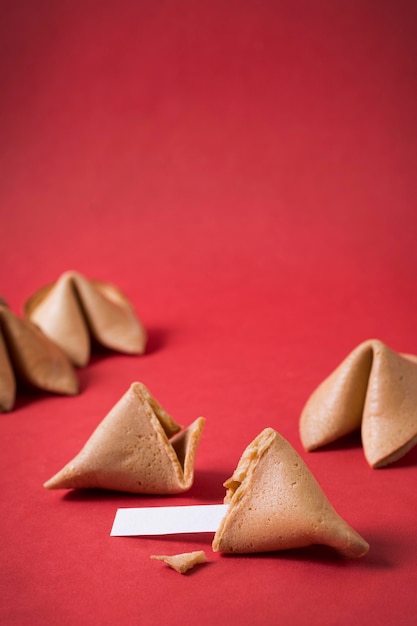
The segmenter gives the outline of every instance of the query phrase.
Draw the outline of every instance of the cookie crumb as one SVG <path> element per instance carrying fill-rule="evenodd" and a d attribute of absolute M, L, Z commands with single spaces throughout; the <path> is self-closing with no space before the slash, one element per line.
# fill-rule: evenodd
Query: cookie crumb
<path fill-rule="evenodd" d="M 198 564 L 206 562 L 207 560 L 206 556 L 204 551 L 195 551 L 191 552 L 168 556 L 169 555 L 152 555 L 150 559 L 162 561 L 175 570 L 180 573 L 183 574 L 191 568 Z"/>

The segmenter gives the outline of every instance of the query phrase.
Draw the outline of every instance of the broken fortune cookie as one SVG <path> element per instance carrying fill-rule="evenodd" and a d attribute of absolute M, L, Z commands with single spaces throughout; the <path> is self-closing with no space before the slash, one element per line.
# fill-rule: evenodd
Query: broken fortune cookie
<path fill-rule="evenodd" d="M 371 467 L 376 468 L 385 466 L 401 458 L 417 443 L 417 364 L 416 357 L 396 353 L 379 340 L 369 340 L 360 344 L 315 390 L 307 401 L 300 418 L 300 436 L 304 448 L 310 451 L 330 443 L 348 434 L 360 429 L 365 457 Z"/>
<path fill-rule="evenodd" d="M 225 484 L 227 491 L 224 502 L 229 504 L 227 512 L 223 518 L 213 540 L 213 550 L 225 553 L 250 553 L 276 551 L 322 544 L 334 548 L 346 557 L 362 557 L 369 549 L 368 543 L 337 514 L 314 477 L 294 448 L 278 433 L 271 428 L 265 428 L 245 450 L 232 476 Z"/>
<path fill-rule="evenodd" d="M 204 418 L 198 418 L 187 428 L 181 431 L 181 427 L 163 409 L 142 383 L 135 382 L 110 411 L 93 433 L 77 456 L 60 471 L 43 485 L 48 489 L 64 489 L 97 488 L 144 494 L 174 494 L 184 492 L 192 486 L 194 477 L 194 462 L 204 423 Z"/>
<path fill-rule="evenodd" d="M 21 319 L 17 316 L 4 304 L 0 304 L 0 411 L 9 411 L 13 408 L 16 398 L 17 378 L 35 388 L 54 393 L 68 395 L 75 395 L 78 391 L 78 379 L 72 366 L 65 354 L 38 328 L 28 320 Z"/>
<path fill-rule="evenodd" d="M 129 354 L 142 354 L 145 350 L 147 335 L 130 302 L 117 287 L 105 282 L 94 280 L 89 280 L 77 272 L 70 271 L 63 274 L 54 284 L 46 286 L 33 295 L 25 304 L 25 315 L 35 323 L 56 343 L 63 349 L 74 365 L 81 367 L 87 365 L 90 355 L 90 336 L 99 344 L 110 349 Z"/>

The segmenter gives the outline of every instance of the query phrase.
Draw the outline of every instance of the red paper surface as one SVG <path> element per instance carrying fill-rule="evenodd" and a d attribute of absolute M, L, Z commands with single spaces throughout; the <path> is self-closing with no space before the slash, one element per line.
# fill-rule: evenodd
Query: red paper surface
<path fill-rule="evenodd" d="M 400 352 L 417 353 L 416 145 L 417 12 L 415 2 L 250 2 L 96 2 L 1 2 L 0 39 L 0 141 L 1 293 L 18 315 L 33 292 L 69 269 L 116 284 L 129 297 L 149 332 L 148 350 L 142 358 L 97 351 L 87 367 L 78 371 L 82 393 L 73 398 L 21 393 L 12 412 L 0 415 L 1 547 L 1 624 L 139 624 L 415 624 L 416 606 L 417 450 L 386 470 L 370 470 L 357 437 L 323 452 L 304 453 L 298 435 L 299 413 L 312 390 L 361 341 L 374 336 Z M 277 429 L 302 455 L 337 511 L 372 545 L 367 557 L 349 562 L 320 547 L 266 555 L 226 557 L 211 552 L 211 534 L 154 538 L 111 538 L 109 534 L 117 507 L 222 502 L 224 486 L 246 445 L 267 425 Z M 77 453 L 101 419 L 135 380 L 143 381 L 174 419 L 185 426 L 202 414 L 207 420 L 197 459 L 194 487 L 181 497 L 155 498 L 100 492 L 47 492 L 41 485 Z M 183 576 L 150 558 L 150 554 L 169 554 L 204 549 L 209 562 Z"/>

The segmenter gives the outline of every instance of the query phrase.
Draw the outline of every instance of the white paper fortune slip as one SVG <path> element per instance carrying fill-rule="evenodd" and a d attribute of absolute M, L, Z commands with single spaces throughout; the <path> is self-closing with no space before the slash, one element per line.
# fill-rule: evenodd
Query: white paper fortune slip
<path fill-rule="evenodd" d="M 115 536 L 161 535 L 183 533 L 215 532 L 218 528 L 222 519 L 226 513 L 228 507 L 226 503 L 216 505 L 205 505 L 129 508 L 121 508 L 117 510 L 112 529 L 110 535 Z"/>

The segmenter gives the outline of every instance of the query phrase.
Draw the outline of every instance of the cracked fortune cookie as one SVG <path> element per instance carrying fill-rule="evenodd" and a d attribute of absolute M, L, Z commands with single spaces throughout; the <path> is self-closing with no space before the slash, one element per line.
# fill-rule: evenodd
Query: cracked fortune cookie
<path fill-rule="evenodd" d="M 215 535 L 212 546 L 214 551 L 226 553 L 250 553 L 276 551 L 304 547 L 316 544 L 326 545 L 335 549 L 344 556 L 355 558 L 363 556 L 369 549 L 368 543 L 337 514 L 314 477 L 297 452 L 281 435 L 271 428 L 265 428 L 245 450 L 231 478 L 225 482 L 226 491 L 225 502 L 230 505 Z"/>
<path fill-rule="evenodd" d="M 48 489 L 66 489 L 97 488 L 142 494 L 174 494 L 184 492 L 192 486 L 194 477 L 194 461 L 204 425 L 204 418 L 199 417 L 186 429 L 181 430 L 181 426 L 177 424 L 159 404 L 142 383 L 135 382 L 110 411 L 93 433 L 77 456 L 54 476 L 43 485 Z"/>
<path fill-rule="evenodd" d="M 300 418 L 300 436 L 304 448 L 309 451 L 316 449 L 360 429 L 365 458 L 371 467 L 376 468 L 385 466 L 401 458 L 417 443 L 417 360 L 415 356 L 396 353 L 379 340 L 369 340 L 360 344 L 315 390 L 307 401 Z"/>
<path fill-rule="evenodd" d="M 32 387 L 48 392 L 67 395 L 74 395 L 78 393 L 78 380 L 71 364 L 66 356 L 42 331 L 29 321 L 18 317 L 4 304 L 0 304 L 0 411 L 9 411 L 13 408 L 16 398 L 17 380 L 20 380 Z"/>
<path fill-rule="evenodd" d="M 99 344 L 111 350 L 129 354 L 143 354 L 145 350 L 147 335 L 130 302 L 117 287 L 105 282 L 94 280 L 89 280 L 77 272 L 70 271 L 63 274 L 56 282 L 41 289 L 25 303 L 25 313 L 28 318 L 39 326 L 47 335 L 64 350 L 74 365 L 82 368 L 89 362 L 92 338 Z"/>

